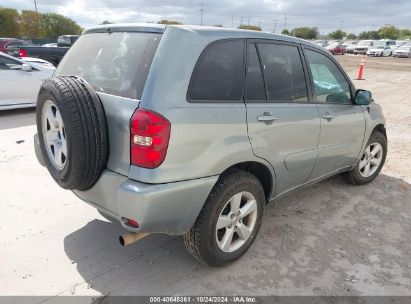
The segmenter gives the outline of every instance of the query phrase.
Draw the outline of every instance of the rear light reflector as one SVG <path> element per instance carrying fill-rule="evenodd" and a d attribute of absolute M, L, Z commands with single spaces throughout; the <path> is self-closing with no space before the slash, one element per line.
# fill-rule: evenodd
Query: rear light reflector
<path fill-rule="evenodd" d="M 158 113 L 144 109 L 137 109 L 133 115 L 130 122 L 130 152 L 131 164 L 137 166 L 147 168 L 155 168 L 161 165 L 166 156 L 169 141 L 171 126 L 169 121 Z"/>
<path fill-rule="evenodd" d="M 127 225 L 132 227 L 135 228 L 139 228 L 139 225 L 137 221 L 132 219 L 127 219 Z"/>
<path fill-rule="evenodd" d="M 22 57 L 27 57 L 27 52 L 25 50 L 21 50 L 20 48 L 19 52 L 19 56 Z"/>

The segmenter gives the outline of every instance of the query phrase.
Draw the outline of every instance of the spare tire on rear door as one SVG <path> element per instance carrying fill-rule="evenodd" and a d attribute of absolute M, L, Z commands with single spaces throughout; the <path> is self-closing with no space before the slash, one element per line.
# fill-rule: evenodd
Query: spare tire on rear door
<path fill-rule="evenodd" d="M 47 80 L 41 87 L 38 97 L 36 113 L 37 127 L 41 151 L 47 168 L 52 176 L 60 186 L 66 189 L 72 189 L 85 190 L 93 186 L 106 166 L 108 154 L 108 141 L 106 117 L 100 100 L 91 86 L 83 79 L 73 76 L 62 76 Z"/>

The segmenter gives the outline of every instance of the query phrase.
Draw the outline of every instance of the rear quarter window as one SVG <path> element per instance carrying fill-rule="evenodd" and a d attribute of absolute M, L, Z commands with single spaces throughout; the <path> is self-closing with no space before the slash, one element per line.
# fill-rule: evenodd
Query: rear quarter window
<path fill-rule="evenodd" d="M 113 33 L 90 33 L 81 36 L 67 53 L 59 65 L 54 76 L 68 76 L 73 75 L 81 77 L 92 85 L 96 91 L 127 98 L 140 99 L 142 94 L 149 70 L 160 40 L 163 35 L 158 33 L 115 32 Z"/>
<path fill-rule="evenodd" d="M 243 92 L 244 58 L 244 41 L 240 39 L 238 40 L 225 40 L 214 42 L 205 49 L 199 58 L 193 73 L 190 83 L 188 95 L 188 99 L 193 102 L 210 101 L 219 102 L 234 101 L 238 101 L 242 99 Z"/>

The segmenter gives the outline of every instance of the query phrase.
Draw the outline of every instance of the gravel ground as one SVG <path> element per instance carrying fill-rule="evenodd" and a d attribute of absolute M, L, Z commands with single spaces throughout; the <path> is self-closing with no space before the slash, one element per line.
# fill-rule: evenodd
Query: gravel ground
<path fill-rule="evenodd" d="M 410 153 L 411 149 L 411 59 L 367 58 L 364 81 L 355 81 L 358 87 L 372 90 L 376 101 L 382 106 L 388 122 L 389 154 L 381 175 L 371 184 L 361 187 L 348 185 L 338 176 L 288 196 L 268 207 L 259 236 L 253 246 L 242 259 L 223 269 L 213 269 L 198 263 L 185 252 L 181 238 L 162 235 L 154 235 L 126 248 L 118 246 L 117 237 L 123 230 L 118 225 L 107 222 L 91 207 L 77 199 L 71 192 L 60 189 L 35 159 L 32 137 L 35 131 L 33 110 L 6 111 L 0 115 L 0 295 L 40 295 L 48 297 L 56 295 L 150 295 L 157 294 L 180 295 L 186 294 L 253 295 L 411 295 L 411 189 Z M 355 78 L 361 56 L 346 55 L 337 57 L 351 77 Z"/>

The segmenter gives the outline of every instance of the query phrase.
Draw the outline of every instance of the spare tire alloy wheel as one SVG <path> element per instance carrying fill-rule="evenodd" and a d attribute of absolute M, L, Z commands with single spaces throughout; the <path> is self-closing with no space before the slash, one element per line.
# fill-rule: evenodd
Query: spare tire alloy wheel
<path fill-rule="evenodd" d="M 218 218 L 216 225 L 216 241 L 219 248 L 224 252 L 232 252 L 237 250 L 243 246 L 249 238 L 255 226 L 257 219 L 257 203 L 255 198 L 250 192 L 240 192 L 233 196 L 226 204 L 223 208 Z"/>
<path fill-rule="evenodd" d="M 63 120 L 61 116 L 60 112 L 58 108 L 53 101 L 48 100 L 43 104 L 42 113 L 42 122 L 41 120 L 43 135 L 43 139 L 45 144 L 45 148 L 50 161 L 53 166 L 58 170 L 62 170 L 66 163 L 68 157 L 67 152 L 67 144 L 66 137 Z"/>

